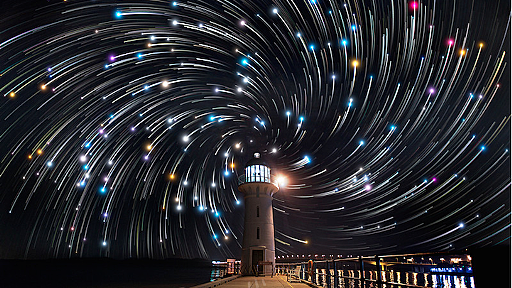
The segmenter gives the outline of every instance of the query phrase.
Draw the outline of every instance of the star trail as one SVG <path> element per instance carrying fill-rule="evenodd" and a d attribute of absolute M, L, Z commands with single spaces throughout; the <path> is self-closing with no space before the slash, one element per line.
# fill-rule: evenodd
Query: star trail
<path fill-rule="evenodd" d="M 189 258 L 240 257 L 244 207 L 237 180 L 254 152 L 261 152 L 284 187 L 274 197 L 274 220 L 276 227 L 276 254 L 354 254 L 444 251 L 497 244 L 510 238 L 510 3 L 506 1 L 290 1 L 162 1 L 43 1 L 37 2 L 4 0 L 0 32 L 0 257 L 15 258 L 59 257 L 86 257 Z"/>

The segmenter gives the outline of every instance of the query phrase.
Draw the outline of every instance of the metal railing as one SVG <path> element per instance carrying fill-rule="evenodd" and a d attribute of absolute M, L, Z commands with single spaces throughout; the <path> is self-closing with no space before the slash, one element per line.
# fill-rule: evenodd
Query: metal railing
<path fill-rule="evenodd" d="M 238 178 L 238 185 L 241 185 L 247 183 L 269 183 L 274 185 L 277 187 L 279 187 L 278 179 L 279 178 L 274 175 L 270 175 L 270 177 L 266 177 L 260 176 L 257 178 L 252 178 L 248 177 L 245 175 L 240 175 Z"/>
<path fill-rule="evenodd" d="M 425 288 L 429 287 L 412 284 L 383 280 L 387 267 L 408 267 L 406 266 L 425 268 L 436 267 L 437 263 L 433 263 L 431 257 L 429 264 L 427 260 L 422 263 L 409 262 L 414 261 L 414 257 L 434 256 L 447 255 L 466 255 L 463 253 L 425 253 L 409 254 L 374 256 L 362 256 L 350 258 L 332 259 L 301 261 L 285 263 L 276 263 L 276 272 L 285 275 L 296 275 L 300 265 L 299 280 L 323 287 L 333 288 L 346 287 L 346 285 L 340 285 L 340 280 L 348 279 L 354 281 L 359 282 L 361 288 L 368 287 L 408 287 Z M 343 267 L 349 267 L 348 271 L 352 271 L 354 273 L 343 273 L 348 270 Z M 399 262 L 402 258 L 406 260 L 405 262 Z M 394 261 L 382 261 L 386 259 L 390 259 Z M 416 273 L 414 270 L 409 272 Z M 370 276 L 367 279 L 366 275 Z M 423 273 L 429 273 L 424 271 Z"/>

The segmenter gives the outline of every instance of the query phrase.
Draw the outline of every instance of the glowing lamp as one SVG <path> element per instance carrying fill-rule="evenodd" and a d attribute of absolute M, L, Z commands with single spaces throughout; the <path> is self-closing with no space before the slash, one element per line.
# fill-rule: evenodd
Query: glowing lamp
<path fill-rule="evenodd" d="M 280 187 L 282 186 L 286 186 L 288 182 L 286 177 L 285 177 L 281 175 L 279 176 L 277 176 L 276 180 Z"/>

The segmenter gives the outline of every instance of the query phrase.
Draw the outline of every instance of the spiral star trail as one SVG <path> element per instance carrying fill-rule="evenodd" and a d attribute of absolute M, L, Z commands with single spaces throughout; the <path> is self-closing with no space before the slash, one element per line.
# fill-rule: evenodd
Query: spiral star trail
<path fill-rule="evenodd" d="M 243 226 L 243 196 L 237 189 L 237 178 L 254 152 L 259 152 L 272 164 L 273 172 L 286 178 L 288 184 L 275 195 L 276 255 L 300 253 L 357 254 L 441 251 L 493 245 L 509 240 L 510 230 L 510 3 L 506 1 L 226 1 L 67 1 L 38 2 L 6 1 L 0 28 L 0 157 L 0 256 L 10 258 L 65 257 L 212 258 L 240 256 Z"/>

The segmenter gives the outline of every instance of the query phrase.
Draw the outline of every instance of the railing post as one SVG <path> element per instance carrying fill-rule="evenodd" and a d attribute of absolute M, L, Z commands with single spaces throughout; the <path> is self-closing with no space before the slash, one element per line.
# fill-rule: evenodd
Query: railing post
<path fill-rule="evenodd" d="M 330 261 L 326 260 L 326 283 L 328 288 L 331 288 L 331 280 L 330 267 L 329 262 Z"/>
<path fill-rule="evenodd" d="M 362 257 L 363 256 L 359 256 L 360 272 L 360 281 L 361 285 L 359 285 L 363 288 L 365 287 L 364 269 L 364 263 Z"/>
<path fill-rule="evenodd" d="M 381 270 L 380 259 L 377 255 L 375 258 L 376 262 L 377 274 L 377 283 L 378 287 L 382 287 L 382 275 Z"/>
<path fill-rule="evenodd" d="M 312 269 L 311 282 L 315 284 L 317 284 L 316 278 L 317 280 L 316 266 L 314 260 L 312 263 Z"/>
<path fill-rule="evenodd" d="M 333 263 L 334 277 L 334 288 L 338 288 L 339 286 L 338 280 L 339 282 L 339 280 L 336 262 L 333 259 Z"/>

